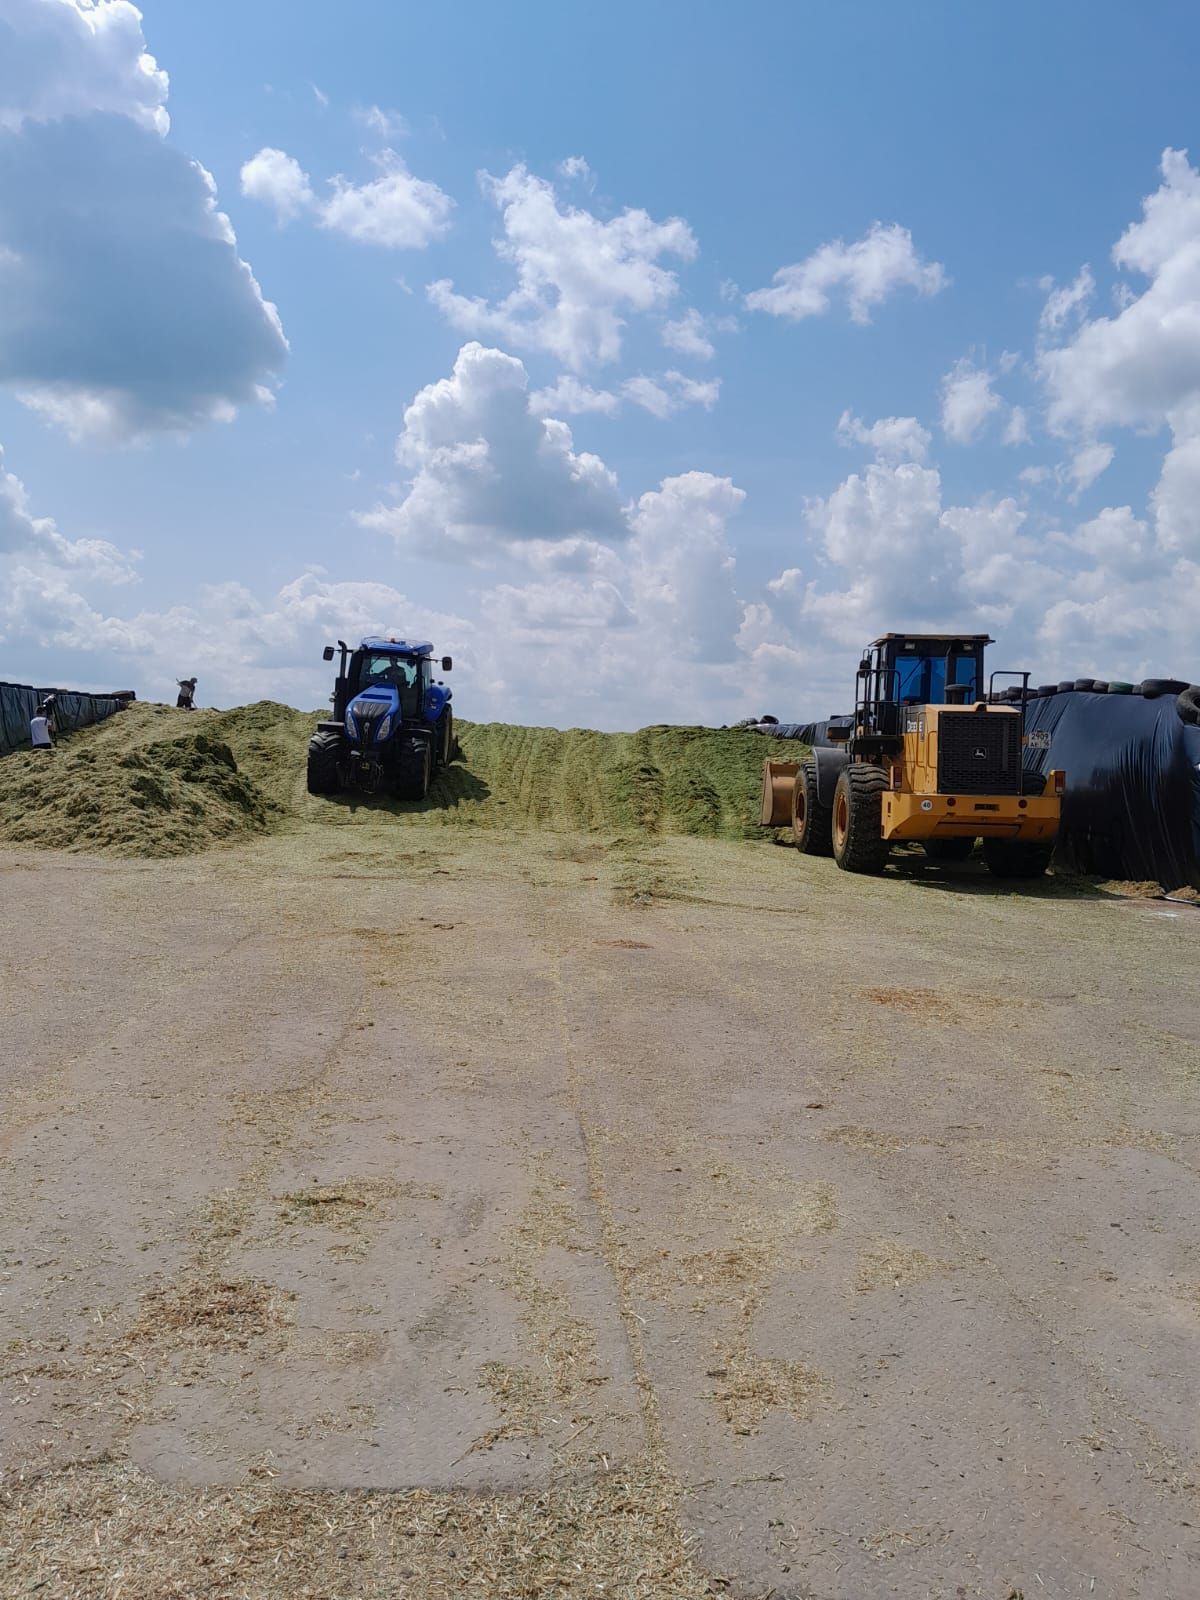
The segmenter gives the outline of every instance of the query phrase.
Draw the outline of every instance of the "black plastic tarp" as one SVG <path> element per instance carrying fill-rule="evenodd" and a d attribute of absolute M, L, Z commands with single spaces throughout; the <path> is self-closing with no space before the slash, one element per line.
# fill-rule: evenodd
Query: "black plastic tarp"
<path fill-rule="evenodd" d="M 1118 879 L 1157 881 L 1169 890 L 1187 885 L 1200 888 L 1200 728 L 1181 720 L 1175 695 L 1098 694 L 1079 691 L 1040 696 L 1028 702 L 1026 732 L 1049 737 L 1047 747 L 1028 749 L 1026 763 L 1044 773 L 1059 768 L 1067 775 L 1057 860 L 1073 870 Z"/>
<path fill-rule="evenodd" d="M 829 721 L 848 721 L 844 716 L 803 724 L 758 724 L 751 730 L 771 737 L 802 742 L 812 747 L 823 747 L 835 743 L 828 736 Z"/>
<path fill-rule="evenodd" d="M 126 698 L 81 693 L 0 682 L 0 755 L 31 746 L 29 726 L 38 705 L 50 694 L 56 695 L 55 724 L 60 733 L 73 731 L 101 720 L 120 710 L 127 702 Z"/>

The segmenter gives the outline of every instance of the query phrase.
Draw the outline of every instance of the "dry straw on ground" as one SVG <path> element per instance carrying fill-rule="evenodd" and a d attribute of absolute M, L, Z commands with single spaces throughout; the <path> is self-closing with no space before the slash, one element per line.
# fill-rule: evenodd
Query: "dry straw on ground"
<path fill-rule="evenodd" d="M 679 1531 L 677 1488 L 642 1468 L 565 1477 L 550 1490 L 509 1496 L 417 1491 L 398 1493 L 287 1491 L 265 1481 L 205 1492 L 156 1482 L 127 1463 L 102 1460 L 57 1473 L 14 1480 L 0 1492 L 0 1592 L 49 1600 L 312 1600 L 533 1600 L 693 1600 L 722 1591 L 695 1569 L 690 1540 Z"/>

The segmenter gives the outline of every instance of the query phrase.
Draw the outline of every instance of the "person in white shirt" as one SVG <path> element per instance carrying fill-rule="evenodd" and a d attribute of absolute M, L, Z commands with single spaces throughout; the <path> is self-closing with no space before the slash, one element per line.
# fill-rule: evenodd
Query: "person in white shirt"
<path fill-rule="evenodd" d="M 53 751 L 53 740 L 49 718 L 40 707 L 38 713 L 30 721 L 30 734 L 34 750 Z"/>

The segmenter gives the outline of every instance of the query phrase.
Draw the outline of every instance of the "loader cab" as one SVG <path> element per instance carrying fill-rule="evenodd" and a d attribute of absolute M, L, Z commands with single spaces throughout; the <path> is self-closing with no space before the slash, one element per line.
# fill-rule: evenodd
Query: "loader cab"
<path fill-rule="evenodd" d="M 862 657 L 857 675 L 853 743 L 855 755 L 874 760 L 900 749 L 904 731 L 906 709 L 919 706 L 975 703 L 983 698 L 984 649 L 992 640 L 986 635 L 936 635 L 887 633 L 873 641 Z"/>

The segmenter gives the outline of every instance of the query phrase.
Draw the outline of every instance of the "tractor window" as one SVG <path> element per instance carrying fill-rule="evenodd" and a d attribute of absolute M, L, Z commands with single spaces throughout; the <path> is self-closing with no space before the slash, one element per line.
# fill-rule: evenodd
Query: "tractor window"
<path fill-rule="evenodd" d="M 368 654 L 363 659 L 360 676 L 360 687 L 364 689 L 373 685 L 389 685 L 402 690 L 413 686 L 417 680 L 417 665 L 414 661 L 390 654 Z"/>

